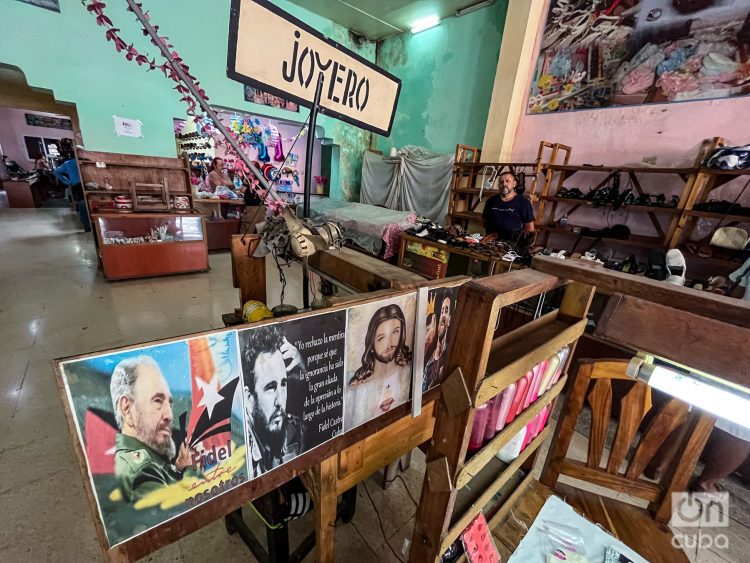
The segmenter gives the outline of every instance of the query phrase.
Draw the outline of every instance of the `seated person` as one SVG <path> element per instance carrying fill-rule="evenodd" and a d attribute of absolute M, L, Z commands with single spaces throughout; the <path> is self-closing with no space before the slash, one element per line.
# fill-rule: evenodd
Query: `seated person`
<path fill-rule="evenodd" d="M 534 233 L 534 214 L 531 202 L 526 198 L 517 194 L 515 190 L 517 183 L 515 176 L 511 173 L 507 172 L 501 176 L 502 185 L 500 194 L 490 197 L 486 202 L 483 213 L 483 217 L 486 234 L 484 241 L 497 240 L 517 241 L 522 233 Z"/>

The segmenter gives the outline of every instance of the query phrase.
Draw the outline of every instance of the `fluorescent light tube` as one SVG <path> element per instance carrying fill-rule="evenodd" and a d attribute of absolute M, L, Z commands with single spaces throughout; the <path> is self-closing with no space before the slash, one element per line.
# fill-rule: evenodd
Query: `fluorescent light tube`
<path fill-rule="evenodd" d="M 494 0 L 485 0 L 472 5 L 468 6 L 464 8 L 460 9 L 455 12 L 455 16 L 459 17 L 480 9 L 490 6 L 494 4 Z"/>
<path fill-rule="evenodd" d="M 650 386 L 697 407 L 746 428 L 750 428 L 750 397 L 738 390 L 734 391 L 720 383 L 709 383 L 697 375 L 682 373 L 673 369 L 659 365 L 643 364 L 637 370 L 637 378 L 645 382 Z"/>
<path fill-rule="evenodd" d="M 428 29 L 432 28 L 440 24 L 440 18 L 436 15 L 432 15 L 420 19 L 415 21 L 410 28 L 412 35 Z"/>

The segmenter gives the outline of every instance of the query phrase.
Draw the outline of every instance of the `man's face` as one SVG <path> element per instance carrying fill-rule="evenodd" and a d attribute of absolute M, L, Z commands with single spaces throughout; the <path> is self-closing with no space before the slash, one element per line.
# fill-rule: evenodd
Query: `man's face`
<path fill-rule="evenodd" d="M 434 314 L 430 314 L 426 320 L 425 351 L 430 350 L 434 342 L 436 335 L 436 319 Z"/>
<path fill-rule="evenodd" d="M 283 431 L 286 416 L 287 394 L 287 376 L 285 363 L 280 350 L 273 353 L 261 353 L 256 360 L 254 370 L 255 378 L 254 402 L 252 415 L 255 429 L 260 428 L 273 435 L 277 435 Z"/>
<path fill-rule="evenodd" d="M 223 159 L 217 159 L 215 162 L 216 170 L 218 171 L 222 171 L 224 166 L 224 163 Z"/>
<path fill-rule="evenodd" d="M 442 301 L 439 320 L 438 329 L 438 336 L 442 339 L 444 337 L 450 324 L 451 317 L 450 316 L 450 307 L 451 303 L 450 298 L 445 297 Z"/>
<path fill-rule="evenodd" d="M 137 370 L 137 378 L 133 390 L 134 400 L 130 410 L 132 426 L 135 430 L 137 439 L 146 444 L 156 451 L 170 458 L 174 455 L 174 443 L 172 439 L 172 424 L 173 416 L 172 407 L 173 399 L 166 381 L 158 368 L 151 366 L 139 366 Z"/>
<path fill-rule="evenodd" d="M 378 326 L 375 333 L 374 342 L 374 351 L 376 359 L 380 362 L 386 364 L 392 362 L 396 355 L 400 341 L 401 335 L 401 322 L 397 319 L 392 319 L 381 322 Z"/>
<path fill-rule="evenodd" d="M 502 177 L 502 182 L 503 186 L 502 189 L 502 193 L 506 195 L 511 193 L 516 188 L 517 182 L 514 176 L 510 174 L 504 174 Z"/>

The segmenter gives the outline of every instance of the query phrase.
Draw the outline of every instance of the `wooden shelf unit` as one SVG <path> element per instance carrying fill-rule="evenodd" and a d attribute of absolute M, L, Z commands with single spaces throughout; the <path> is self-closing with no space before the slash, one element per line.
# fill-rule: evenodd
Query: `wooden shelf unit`
<path fill-rule="evenodd" d="M 536 214 L 537 228 L 544 233 L 539 242 L 547 247 L 551 234 L 567 232 L 557 227 L 559 219 L 557 212 L 560 205 L 571 206 L 565 209 L 565 215 L 569 217 L 582 208 L 593 208 L 593 202 L 589 201 L 562 197 L 558 195 L 564 184 L 571 176 L 580 172 L 604 174 L 603 179 L 592 189 L 598 189 L 608 184 L 615 175 L 625 176 L 626 180 L 621 186 L 631 184 L 635 195 L 645 194 L 638 176 L 648 175 L 676 175 L 685 183 L 679 195 L 679 201 L 677 207 L 664 207 L 633 205 L 622 208 L 647 214 L 657 236 L 631 235 L 630 240 L 617 240 L 625 245 L 655 248 L 666 247 L 677 226 L 684 206 L 689 197 L 698 176 L 698 168 L 636 167 L 599 166 L 583 165 L 578 166 L 549 164 L 545 169 L 545 178 L 538 199 Z M 670 221 L 666 228 L 656 216 L 669 217 Z"/>
<path fill-rule="evenodd" d="M 570 154 L 570 148 L 564 145 L 541 141 L 537 157 L 534 162 L 478 162 L 480 152 L 476 149 L 458 144 L 451 183 L 448 214 L 445 221 L 446 225 L 459 224 L 467 228 L 471 222 L 482 224 L 482 214 L 477 210 L 483 199 L 499 194 L 499 189 L 482 189 L 481 183 L 490 175 L 483 173 L 488 167 L 497 170 L 497 177 L 506 172 L 517 174 L 522 171 L 526 174 L 527 194 L 533 200 L 536 190 L 538 177 L 547 163 L 554 163 L 561 152 L 565 153 L 563 163 L 567 164 Z M 472 153 L 472 160 L 466 160 L 466 153 Z"/>
<path fill-rule="evenodd" d="M 436 561 L 459 536 L 478 513 L 501 491 L 504 500 L 495 510 L 498 515 L 517 498 L 531 481 L 530 473 L 539 447 L 547 435 L 548 429 L 543 429 L 510 464 L 503 464 L 495 455 L 548 404 L 553 409 L 553 403 L 565 386 L 567 368 L 578 338 L 583 332 L 589 307 L 595 290 L 593 286 L 575 282 L 569 284 L 563 279 L 528 269 L 466 283 L 461 288 L 458 300 L 462 302 L 455 321 L 464 346 L 452 347 L 446 367 L 447 377 L 442 386 L 442 399 L 437 407 L 434 436 L 427 454 L 427 476 L 424 482 L 411 547 L 409 561 Z M 467 458 L 468 443 L 476 408 L 501 392 L 511 383 L 523 377 L 531 368 L 559 351 L 565 345 L 572 347 L 559 380 L 478 451 Z M 532 321 L 509 333 L 493 338 L 494 328 L 503 308 L 563 286 L 565 292 L 559 309 Z"/>
<path fill-rule="evenodd" d="M 693 207 L 697 204 L 703 204 L 709 200 L 713 191 L 730 181 L 737 178 L 750 175 L 750 169 L 740 170 L 727 170 L 709 169 L 699 164 L 697 172 L 694 188 L 686 199 L 684 206 L 684 212 L 681 216 L 668 242 L 671 249 L 685 244 L 689 239 L 699 218 L 728 221 L 750 222 L 750 217 L 741 215 L 714 213 L 702 211 L 696 211 Z M 703 143 L 699 157 L 701 164 L 717 148 L 725 146 L 725 139 L 716 137 Z"/>
<path fill-rule="evenodd" d="M 83 186 L 87 211 L 89 215 L 103 273 L 107 280 L 144 277 L 187 272 L 205 271 L 209 269 L 206 228 L 204 217 L 194 209 L 189 165 L 185 159 L 78 150 L 76 156 Z M 150 227 L 161 225 L 171 225 L 172 233 L 176 234 L 185 221 L 190 221 L 195 238 L 200 232 L 200 239 L 194 238 L 153 243 L 104 244 L 106 230 L 122 231 L 126 237 L 148 236 Z M 133 209 L 112 209 L 95 205 L 97 200 L 107 201 L 115 196 L 128 194 L 133 202 Z M 188 197 L 189 208 L 175 208 L 175 197 Z M 138 202 L 138 196 L 158 196 L 158 202 Z M 85 189 L 88 182 L 95 182 L 101 187 L 91 190 Z M 113 189 L 101 189 L 108 184 Z"/>

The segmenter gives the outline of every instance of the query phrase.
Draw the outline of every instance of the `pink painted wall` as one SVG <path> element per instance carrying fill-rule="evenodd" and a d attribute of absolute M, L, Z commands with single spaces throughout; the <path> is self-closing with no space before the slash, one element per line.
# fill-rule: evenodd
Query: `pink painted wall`
<path fill-rule="evenodd" d="M 643 159 L 656 157 L 656 164 L 660 166 L 684 165 L 693 162 L 700 142 L 704 139 L 721 135 L 734 144 L 750 143 L 750 130 L 747 125 L 747 119 L 750 115 L 750 96 L 731 99 L 659 104 L 536 115 L 522 115 L 516 134 L 513 151 L 514 161 L 536 158 L 539 141 L 543 139 L 567 144 L 573 147 L 571 164 L 643 164 Z"/>
<path fill-rule="evenodd" d="M 5 155 L 14 160 L 21 166 L 28 170 L 33 169 L 34 161 L 28 158 L 23 136 L 32 136 L 53 139 L 74 138 L 73 131 L 60 129 L 30 126 L 26 124 L 25 114 L 27 110 L 4 107 L 0 107 L 0 144 Z M 55 114 L 29 110 L 29 113 L 47 116 L 60 117 Z"/>

